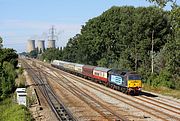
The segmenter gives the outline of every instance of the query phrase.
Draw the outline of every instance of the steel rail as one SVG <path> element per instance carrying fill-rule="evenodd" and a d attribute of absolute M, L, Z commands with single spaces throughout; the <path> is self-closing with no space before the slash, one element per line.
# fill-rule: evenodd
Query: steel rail
<path fill-rule="evenodd" d="M 45 98 L 49 105 L 51 109 L 54 113 L 59 121 L 67 121 L 65 120 L 71 121 L 75 121 L 78 119 L 75 119 L 71 113 L 65 106 L 62 102 L 63 101 L 59 101 L 56 96 L 53 92 L 51 88 L 46 83 L 45 85 L 43 80 L 44 80 L 46 79 L 42 79 L 42 77 L 40 73 L 39 76 L 35 73 L 33 69 L 27 62 L 23 61 L 24 64 L 23 65 L 28 68 L 27 71 L 29 73 L 36 84 Z M 56 106 L 59 105 L 58 107 Z M 55 99 L 52 99 L 53 98 Z M 56 102 L 53 102 L 54 101 Z"/>

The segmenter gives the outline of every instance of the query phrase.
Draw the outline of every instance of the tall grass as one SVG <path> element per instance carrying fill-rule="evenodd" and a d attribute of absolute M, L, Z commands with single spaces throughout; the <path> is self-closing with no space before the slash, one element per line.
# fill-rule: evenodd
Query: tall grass
<path fill-rule="evenodd" d="M 31 118 L 31 116 L 27 108 L 24 106 L 16 104 L 13 101 L 12 103 L 12 98 L 8 98 L 0 102 L 0 121 L 29 121 L 33 120 Z"/>
<path fill-rule="evenodd" d="M 147 84 L 143 84 L 143 90 L 144 90 L 157 93 L 168 96 L 172 96 L 172 97 L 180 99 L 180 90 L 175 90 L 165 87 L 156 87 L 150 86 Z"/>

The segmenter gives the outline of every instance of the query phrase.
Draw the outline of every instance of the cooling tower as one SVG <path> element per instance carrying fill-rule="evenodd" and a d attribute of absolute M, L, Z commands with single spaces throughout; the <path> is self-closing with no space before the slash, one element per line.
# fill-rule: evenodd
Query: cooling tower
<path fill-rule="evenodd" d="M 48 40 L 48 48 L 55 48 L 55 40 Z"/>
<path fill-rule="evenodd" d="M 38 52 L 41 52 L 39 53 L 44 52 L 45 48 L 45 41 L 43 40 L 38 40 Z"/>
<path fill-rule="evenodd" d="M 28 40 L 27 49 L 28 54 L 29 53 L 34 50 L 35 50 L 35 40 Z"/>

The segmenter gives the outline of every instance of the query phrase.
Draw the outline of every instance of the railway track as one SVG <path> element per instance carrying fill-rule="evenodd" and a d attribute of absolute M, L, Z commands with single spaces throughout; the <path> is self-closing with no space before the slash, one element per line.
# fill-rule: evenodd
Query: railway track
<path fill-rule="evenodd" d="M 154 96 L 156 97 L 150 96 L 142 95 L 140 96 L 149 100 L 152 100 L 156 102 L 164 103 L 165 105 L 169 105 L 171 107 L 174 107 L 180 110 L 180 104 L 179 106 L 180 102 L 180 101 L 176 100 L 171 101 L 173 100 L 166 98 L 168 97 L 160 96 Z M 172 106 L 172 105 L 173 105 L 174 106 Z"/>
<path fill-rule="evenodd" d="M 66 78 L 67 82 L 71 82 L 69 81 L 70 79 L 74 80 L 75 83 L 80 83 L 98 91 L 102 93 L 103 94 L 105 94 L 112 98 L 117 99 L 117 100 L 125 103 L 129 105 L 155 117 L 158 119 L 167 121 L 170 120 L 180 120 L 180 115 L 179 108 L 180 110 L 179 106 L 175 106 L 171 104 L 167 103 L 169 101 L 162 101 L 167 99 L 165 99 L 157 100 L 157 99 L 144 96 L 143 95 L 138 97 L 131 97 L 124 94 L 118 94 L 121 93 L 114 90 L 109 90 L 109 88 L 101 89 L 100 86 L 102 85 L 97 85 L 97 84 L 90 82 L 92 81 L 87 81 L 87 80 L 70 74 L 65 72 L 63 72 L 54 68 L 47 66 L 45 67 L 49 68 L 54 73 L 53 71 L 57 72 L 58 70 L 58 74 L 61 73 L 63 73 L 60 75 L 64 78 Z M 53 74 L 55 75 L 51 75 L 51 78 L 57 78 L 57 74 Z M 111 91 L 111 94 L 110 94 L 106 92 Z M 67 76 L 62 76 L 62 75 L 66 75 Z M 82 92 L 85 90 L 81 91 Z M 59 78 L 58 80 L 60 80 Z"/>
<path fill-rule="evenodd" d="M 71 113 L 62 102 L 58 100 L 56 95 L 54 93 L 49 85 L 48 86 L 46 75 L 45 75 L 38 69 L 34 69 L 35 67 L 32 68 L 29 64 L 24 61 L 23 62 L 23 66 L 28 69 L 26 70 L 30 76 L 31 76 L 35 83 L 35 85 L 37 85 L 42 94 L 45 98 L 49 105 L 51 109 L 57 118 L 57 120 L 62 121 L 75 121 L 78 119 L 75 119 Z"/>
<path fill-rule="evenodd" d="M 87 103 L 95 110 L 107 119 L 109 120 L 122 121 L 128 121 L 125 117 L 118 113 L 117 113 L 104 104 L 100 101 L 98 100 L 94 97 L 90 95 L 85 91 L 80 88 L 72 82 L 67 79 L 66 77 L 61 74 L 57 75 L 58 74 L 54 73 L 56 76 L 54 76 L 52 77 L 48 72 L 48 76 L 51 76 L 52 79 L 56 81 L 59 85 L 63 87 L 70 92 L 76 96 L 80 98 Z M 61 82 L 56 80 L 62 80 L 60 81 L 66 84 L 59 83 Z M 47 75 L 47 72 L 46 73 Z"/>
<path fill-rule="evenodd" d="M 106 92 L 110 90 L 107 87 L 107 90 L 106 90 L 99 88 L 100 87 L 96 85 L 92 85 L 92 83 L 87 84 L 89 83 L 83 79 L 82 79 L 81 83 L 83 83 L 85 85 L 90 86 L 88 87 L 94 88 L 99 91 L 116 99 L 120 100 L 120 101 L 132 106 L 133 107 L 134 107 L 154 116 L 165 121 L 166 120 L 175 120 L 179 121 L 180 119 L 179 111 L 176 107 L 172 107 L 177 111 L 171 110 L 162 106 L 159 106 L 162 105 L 164 104 L 162 103 L 158 103 L 161 104 L 160 105 L 156 104 L 153 103 L 149 101 L 147 101 L 142 98 L 135 97 L 131 98 L 130 96 L 123 94 L 124 95 L 120 95 L 116 93 L 108 93 Z M 81 81 L 73 76 L 68 76 L 68 77 L 73 79 L 77 81 Z M 152 104 L 150 105 L 145 105 L 145 103 Z M 139 100 L 135 100 L 134 98 L 138 99 Z M 132 103 L 133 101 L 135 103 Z M 130 101 L 131 103 L 129 103 Z M 173 116 L 172 114 L 173 112 Z M 165 111 L 166 110 L 168 111 Z"/>
<path fill-rule="evenodd" d="M 79 77 L 75 77 L 74 75 L 68 76 L 70 75 L 64 72 L 61 73 L 63 73 L 70 78 L 77 81 L 83 80 L 80 82 L 83 83 L 83 84 L 88 86 L 94 88 L 96 87 L 97 90 L 121 101 L 130 105 L 133 107 L 134 107 L 148 113 L 149 114 L 150 114 L 162 120 L 178 120 L 176 121 L 180 120 L 179 110 L 180 109 L 174 106 L 172 106 L 168 104 L 157 101 L 152 99 L 148 100 L 144 99 L 147 97 L 142 98 L 144 97 L 133 97 L 137 100 L 136 101 L 133 99 L 127 98 L 127 95 L 119 97 L 120 95 L 115 94 L 111 95 L 108 94 L 110 93 L 106 93 L 103 89 L 102 91 L 99 87 L 100 86 L 96 86 L 96 85 L 91 83 L 89 84 L 88 84 L 89 82 L 84 79 L 79 79 Z M 131 100 L 129 101 L 134 102 L 134 106 L 132 103 L 127 103 L 129 102 L 121 99 Z M 143 104 L 145 103 L 149 103 L 147 105 Z M 146 108 L 147 110 L 144 109 Z M 118 99 L 117 97 L 118 95 Z"/>
<path fill-rule="evenodd" d="M 153 105 L 158 106 L 156 107 L 162 108 L 166 110 L 170 111 L 176 114 L 180 115 L 180 108 L 167 104 L 153 99 L 151 98 L 140 96 L 138 97 L 134 97 L 137 99 L 150 104 Z"/>

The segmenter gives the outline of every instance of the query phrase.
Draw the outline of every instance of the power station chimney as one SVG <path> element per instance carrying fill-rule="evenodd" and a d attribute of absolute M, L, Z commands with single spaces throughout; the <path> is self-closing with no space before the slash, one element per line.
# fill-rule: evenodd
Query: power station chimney
<path fill-rule="evenodd" d="M 48 40 L 48 48 L 55 48 L 56 47 L 55 44 L 55 40 Z"/>
<path fill-rule="evenodd" d="M 56 48 L 56 45 L 55 44 L 56 40 L 58 37 L 56 33 L 56 30 L 53 25 L 52 28 L 49 29 L 48 43 L 48 48 Z"/>
<path fill-rule="evenodd" d="M 29 53 L 34 50 L 35 50 L 35 40 L 28 40 L 27 49 L 28 54 Z"/>
<path fill-rule="evenodd" d="M 38 52 L 40 53 L 44 52 L 45 48 L 45 41 L 43 40 L 38 40 Z"/>

